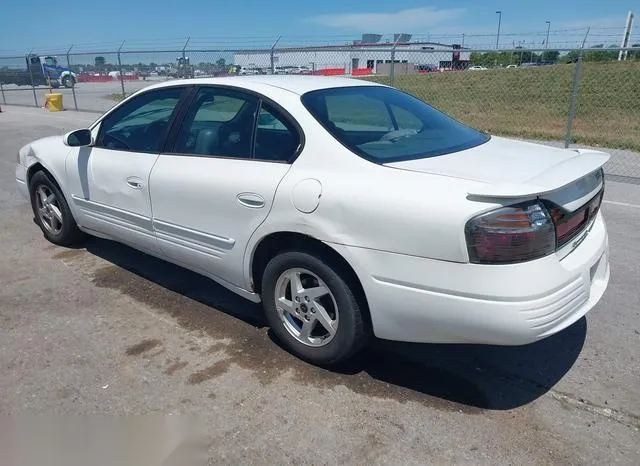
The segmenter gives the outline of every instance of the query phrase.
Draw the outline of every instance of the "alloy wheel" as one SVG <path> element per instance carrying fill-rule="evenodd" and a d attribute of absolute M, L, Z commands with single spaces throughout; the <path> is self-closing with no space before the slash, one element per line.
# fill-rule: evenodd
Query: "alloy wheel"
<path fill-rule="evenodd" d="M 335 336 L 338 328 L 339 318 L 338 307 L 335 299 L 329 288 L 318 275 L 306 269 L 300 268 L 291 268 L 282 273 L 276 283 L 275 296 L 277 312 L 286 330 L 298 341 L 308 346 L 319 347 L 329 344 Z"/>

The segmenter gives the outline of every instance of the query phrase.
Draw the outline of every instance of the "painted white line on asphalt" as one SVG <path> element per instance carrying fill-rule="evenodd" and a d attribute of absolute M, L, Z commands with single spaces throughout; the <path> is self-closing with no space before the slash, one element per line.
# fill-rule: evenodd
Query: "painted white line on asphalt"
<path fill-rule="evenodd" d="M 604 200 L 603 202 L 604 204 L 608 204 L 625 207 L 636 208 L 640 209 L 640 205 L 631 203 L 612 201 Z"/>

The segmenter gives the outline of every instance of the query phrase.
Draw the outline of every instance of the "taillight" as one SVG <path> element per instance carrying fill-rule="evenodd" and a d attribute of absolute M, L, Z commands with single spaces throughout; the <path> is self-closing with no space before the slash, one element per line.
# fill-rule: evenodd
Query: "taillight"
<path fill-rule="evenodd" d="M 493 264 L 521 262 L 538 258 L 554 253 L 556 246 L 556 240 L 554 224 L 549 213 L 543 205 L 536 201 L 502 208 L 477 216 L 468 221 L 465 230 L 470 261 L 474 263 Z"/>
<path fill-rule="evenodd" d="M 547 208 L 555 225 L 556 231 L 557 246 L 558 248 L 566 244 L 582 231 L 586 224 L 596 216 L 600 207 L 604 193 L 604 188 L 590 201 L 584 206 L 574 212 L 569 212 L 547 201 Z"/>

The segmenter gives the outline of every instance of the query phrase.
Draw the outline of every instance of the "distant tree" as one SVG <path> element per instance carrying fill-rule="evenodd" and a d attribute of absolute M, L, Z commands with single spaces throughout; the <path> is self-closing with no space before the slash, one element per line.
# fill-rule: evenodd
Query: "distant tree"
<path fill-rule="evenodd" d="M 543 62 L 546 62 L 555 63 L 559 60 L 560 52 L 552 50 L 547 50 L 543 52 L 541 57 Z"/>
<path fill-rule="evenodd" d="M 106 61 L 105 57 L 101 56 L 98 56 L 94 58 L 94 64 L 97 69 L 105 67 Z"/>
<path fill-rule="evenodd" d="M 568 52 L 565 57 L 565 62 L 567 63 L 571 63 L 577 61 L 578 57 L 580 56 L 581 52 L 580 50 L 573 50 L 569 52 Z"/>
<path fill-rule="evenodd" d="M 585 61 L 593 61 L 598 62 L 616 60 L 618 56 L 618 52 L 614 51 L 608 51 L 604 49 L 604 44 L 599 44 L 591 47 L 593 49 L 602 49 L 604 50 L 591 51 L 586 52 L 584 56 Z M 614 45 L 611 45 L 607 48 L 618 48 Z"/>
<path fill-rule="evenodd" d="M 497 66 L 503 67 L 508 65 L 517 63 L 519 59 L 519 54 L 515 55 L 511 52 L 472 52 L 470 58 L 471 64 L 490 67 Z"/>
<path fill-rule="evenodd" d="M 628 54 L 628 58 L 631 59 L 640 59 L 640 43 L 636 43 L 631 46 L 634 49 L 639 49 L 637 50 L 629 51 Z"/>
<path fill-rule="evenodd" d="M 223 58 L 221 58 L 216 61 L 217 68 L 224 68 L 226 65 L 226 60 Z"/>

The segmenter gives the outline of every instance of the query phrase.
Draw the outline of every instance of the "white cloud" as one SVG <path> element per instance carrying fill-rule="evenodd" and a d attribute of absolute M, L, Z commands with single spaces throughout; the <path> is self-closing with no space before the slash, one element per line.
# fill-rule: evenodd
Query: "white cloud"
<path fill-rule="evenodd" d="M 423 7 L 384 13 L 351 13 L 322 15 L 311 18 L 310 22 L 333 28 L 341 28 L 362 31 L 401 32 L 405 31 L 410 32 L 424 29 L 439 23 L 456 18 L 464 14 L 466 10 L 458 8 L 452 9 L 440 9 L 433 7 Z"/>
<path fill-rule="evenodd" d="M 595 30 L 603 28 L 618 28 L 622 31 L 624 29 L 627 13 L 616 16 L 609 17 L 589 18 L 574 20 L 576 19 L 555 22 L 551 24 L 553 28 L 574 29 L 583 28 L 586 30 L 588 26 Z"/>

